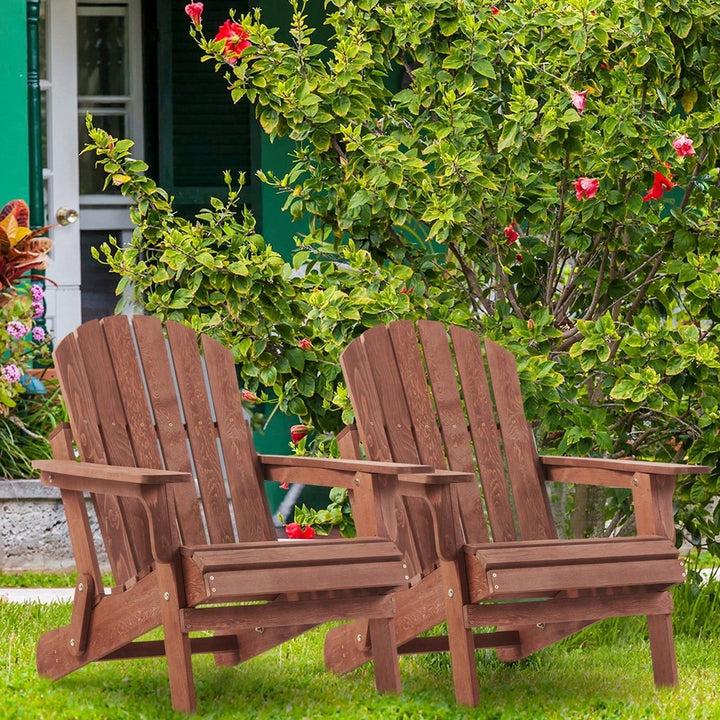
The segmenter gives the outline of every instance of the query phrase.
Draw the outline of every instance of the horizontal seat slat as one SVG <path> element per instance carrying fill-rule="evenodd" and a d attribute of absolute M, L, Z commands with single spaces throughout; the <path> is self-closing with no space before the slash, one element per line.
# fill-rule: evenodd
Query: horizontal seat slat
<path fill-rule="evenodd" d="M 539 567 L 507 568 L 487 571 L 487 581 L 492 595 L 521 593 L 528 597 L 532 593 L 551 593 L 567 590 L 633 586 L 663 585 L 671 585 L 684 581 L 684 571 L 678 559 L 649 561 L 644 560 L 619 563 L 592 563 Z"/>
<path fill-rule="evenodd" d="M 321 541 L 309 540 L 285 541 L 245 544 L 241 547 L 233 545 L 220 546 L 186 547 L 181 549 L 182 554 L 191 559 L 203 572 L 237 570 L 259 568 L 272 569 L 287 566 L 349 565 L 373 562 L 393 562 L 399 565 L 403 555 L 392 542 L 385 540 L 370 541 L 351 539 Z"/>
<path fill-rule="evenodd" d="M 663 538 L 620 540 L 614 539 L 599 539 L 591 543 L 572 540 L 555 540 L 536 544 L 524 542 L 466 546 L 466 552 L 474 556 L 485 570 L 492 570 L 500 568 L 527 568 L 558 565 L 572 565 L 595 562 L 606 563 L 621 563 L 630 561 L 653 560 L 677 560 L 679 550 L 668 540 Z"/>
<path fill-rule="evenodd" d="M 313 591 L 318 592 L 373 588 L 377 590 L 406 589 L 408 585 L 401 562 L 380 562 L 354 563 L 347 565 L 338 565 L 329 571 L 319 572 L 316 566 L 299 565 L 272 569 L 265 568 L 213 572 L 204 576 L 209 596 L 216 602 L 220 602 L 277 594 Z"/>

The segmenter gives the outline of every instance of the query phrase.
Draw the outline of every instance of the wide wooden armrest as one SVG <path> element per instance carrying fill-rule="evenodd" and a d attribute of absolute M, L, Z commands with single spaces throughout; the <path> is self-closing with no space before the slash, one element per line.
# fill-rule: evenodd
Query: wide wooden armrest
<path fill-rule="evenodd" d="M 191 481 L 190 473 L 153 469 L 109 465 L 56 459 L 58 460 L 35 460 L 32 465 L 41 471 L 41 484 L 62 489 L 121 495 L 139 496 L 141 487 L 162 485 L 169 483 Z"/>
<path fill-rule="evenodd" d="M 635 484 L 634 477 L 636 473 L 652 475 L 675 476 L 686 474 L 707 474 L 713 469 L 707 466 L 645 461 L 629 459 L 614 459 L 585 457 L 539 456 L 548 481 L 598 485 L 609 487 L 631 487 Z"/>
<path fill-rule="evenodd" d="M 171 504 L 173 499 L 167 491 L 166 483 L 187 482 L 193 478 L 189 473 L 154 469 L 107 465 L 58 459 L 36 461 L 32 464 L 40 470 L 42 484 L 66 491 L 82 492 L 136 498 L 141 501 L 147 514 L 152 553 L 155 560 L 170 563 L 177 548 L 172 530 Z"/>
<path fill-rule="evenodd" d="M 355 478 L 358 473 L 398 477 L 402 475 L 417 474 L 432 475 L 435 471 L 431 466 L 415 464 L 366 461 L 362 460 L 283 455 L 259 455 L 259 459 L 265 479 L 278 482 L 298 483 L 331 487 L 340 487 L 351 488 L 356 486 Z"/>

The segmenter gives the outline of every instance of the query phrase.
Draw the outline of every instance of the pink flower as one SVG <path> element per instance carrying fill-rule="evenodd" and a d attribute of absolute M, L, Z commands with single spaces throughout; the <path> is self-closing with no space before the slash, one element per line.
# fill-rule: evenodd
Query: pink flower
<path fill-rule="evenodd" d="M 302 350 L 307 351 L 309 351 L 313 349 L 313 347 L 311 341 L 307 338 L 303 338 L 303 339 L 299 341 L 299 346 Z"/>
<path fill-rule="evenodd" d="M 290 429 L 290 434 L 292 442 L 296 445 L 307 435 L 309 431 L 309 427 L 304 424 L 293 425 Z"/>
<path fill-rule="evenodd" d="M 284 490 L 288 490 L 289 488 L 290 487 L 288 482 L 286 481 L 284 481 L 279 484 L 280 489 Z"/>
<path fill-rule="evenodd" d="M 312 526 L 301 527 L 298 523 L 294 522 L 285 526 L 285 530 L 288 538 L 295 539 L 310 539 L 314 538 L 316 534 Z"/>
<path fill-rule="evenodd" d="M 589 199 L 593 198 L 599 189 L 599 181 L 596 179 L 585 177 L 579 177 L 574 184 L 575 193 L 578 200 Z"/>
<path fill-rule="evenodd" d="M 11 363 L 2 367 L 2 375 L 5 380 L 10 383 L 18 383 L 20 380 L 22 375 L 20 370 L 17 365 Z"/>
<path fill-rule="evenodd" d="M 504 228 L 503 232 L 506 238 L 507 243 L 510 244 L 514 243 L 519 237 L 519 233 L 515 230 L 514 223 L 512 223 Z"/>
<path fill-rule="evenodd" d="M 258 396 L 253 392 L 246 389 L 243 389 L 241 394 L 242 400 L 247 402 L 254 403 L 260 402 Z"/>
<path fill-rule="evenodd" d="M 185 11 L 195 26 L 200 26 L 202 22 L 202 14 L 204 7 L 202 2 L 191 2 L 185 6 Z"/>
<path fill-rule="evenodd" d="M 644 202 L 655 199 L 659 199 L 666 191 L 672 189 L 674 186 L 672 180 L 661 173 L 656 171 L 654 174 L 654 179 L 652 187 L 651 187 L 643 198 Z"/>
<path fill-rule="evenodd" d="M 31 293 L 33 302 L 39 302 L 43 300 L 44 296 L 44 290 L 42 286 L 38 284 L 34 283 L 31 286 Z"/>
<path fill-rule="evenodd" d="M 496 6 L 492 6 L 490 12 L 494 15 L 498 15 L 500 11 L 499 10 Z"/>
<path fill-rule="evenodd" d="M 19 321 L 14 320 L 8 323 L 7 328 L 7 332 L 9 336 L 15 339 L 20 339 L 24 337 L 29 332 L 29 328 Z"/>
<path fill-rule="evenodd" d="M 672 143 L 678 157 L 682 157 L 695 155 L 695 150 L 693 146 L 693 141 L 686 133 L 674 139 Z"/>
<path fill-rule="evenodd" d="M 41 327 L 36 326 L 32 330 L 32 336 L 34 340 L 38 342 L 42 342 L 45 340 L 46 336 L 45 330 Z"/>
<path fill-rule="evenodd" d="M 247 48 L 252 46 L 248 39 L 248 34 L 241 25 L 231 20 L 227 20 L 220 28 L 214 39 L 217 41 L 224 40 L 223 56 L 228 64 L 235 64 L 239 55 Z"/>
<path fill-rule="evenodd" d="M 580 115 L 582 115 L 586 105 L 586 95 L 589 90 L 579 91 L 574 91 L 574 89 L 571 93 L 571 100 L 572 104 Z"/>
<path fill-rule="evenodd" d="M 33 318 L 38 318 L 43 316 L 44 312 L 44 305 L 42 300 L 32 302 Z"/>

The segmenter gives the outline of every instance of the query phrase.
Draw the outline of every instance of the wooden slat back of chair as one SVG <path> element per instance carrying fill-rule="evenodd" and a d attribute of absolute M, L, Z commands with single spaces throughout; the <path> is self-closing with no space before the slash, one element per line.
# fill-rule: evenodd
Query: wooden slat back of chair
<path fill-rule="evenodd" d="M 185 544 L 219 543 L 276 538 L 253 447 L 251 433 L 245 421 L 231 353 L 210 338 L 202 337 L 202 352 L 195 331 L 173 322 L 163 325 L 157 318 L 116 316 L 84 324 L 57 346 L 54 357 L 75 440 L 83 461 L 191 472 L 198 482 L 172 485 L 179 537 Z M 123 584 L 137 575 L 152 562 L 146 516 L 138 501 L 105 496 L 94 496 L 96 511 L 116 583 Z M 228 490 L 232 501 L 233 518 L 227 500 Z"/>
<path fill-rule="evenodd" d="M 466 541 L 470 543 L 556 537 L 532 433 L 524 416 L 514 356 L 488 340 L 484 346 L 475 332 L 430 321 L 400 321 L 368 330 L 346 348 L 340 360 L 353 405 L 360 438 L 368 458 L 376 460 L 425 463 L 438 467 L 478 474 L 482 491 L 474 484 L 455 485 Z"/>

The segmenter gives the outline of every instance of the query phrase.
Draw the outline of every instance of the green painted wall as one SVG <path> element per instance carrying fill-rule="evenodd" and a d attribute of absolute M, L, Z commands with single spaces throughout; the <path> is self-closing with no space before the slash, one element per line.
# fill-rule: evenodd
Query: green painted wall
<path fill-rule="evenodd" d="M 261 217 L 262 231 L 265 238 L 275 249 L 289 259 L 294 246 L 293 237 L 304 229 L 301 222 L 293 222 L 289 213 L 281 211 L 287 196 L 266 185 L 261 186 Z M 280 177 L 292 167 L 291 154 L 294 143 L 286 138 L 276 139 L 272 144 L 264 132 L 260 131 L 261 157 L 261 168 L 266 171 L 272 171 Z M 277 38 L 286 42 L 291 41 L 287 31 L 291 23 L 292 15 L 289 3 L 285 0 L 263 0 L 260 4 L 266 24 L 280 28 Z M 309 0 L 306 10 L 307 24 L 311 27 L 318 29 L 317 37 L 322 38 L 328 37 L 323 24 L 325 13 L 323 0 Z"/>
<path fill-rule="evenodd" d="M 26 0 L 2 0 L 2 22 L 0 22 L 0 99 L 0 165 L 0 207 L 10 200 L 17 198 L 28 199 L 29 189 L 27 86 L 26 15 Z"/>

